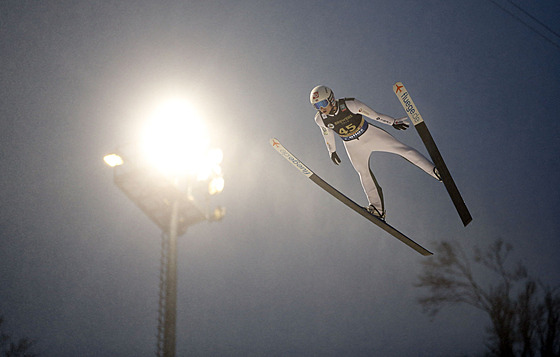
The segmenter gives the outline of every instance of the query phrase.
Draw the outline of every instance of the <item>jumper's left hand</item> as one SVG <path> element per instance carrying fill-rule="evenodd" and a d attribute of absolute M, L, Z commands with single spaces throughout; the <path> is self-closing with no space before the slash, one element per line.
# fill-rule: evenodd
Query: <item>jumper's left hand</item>
<path fill-rule="evenodd" d="M 408 117 L 402 117 L 404 118 L 395 119 L 395 122 L 391 125 L 397 130 L 406 130 L 409 126 L 408 120 L 407 122 Z"/>
<path fill-rule="evenodd" d="M 332 160 L 334 164 L 338 165 L 342 162 L 341 161 L 339 157 L 336 152 L 337 151 L 335 151 L 331 153 L 331 160 Z"/>

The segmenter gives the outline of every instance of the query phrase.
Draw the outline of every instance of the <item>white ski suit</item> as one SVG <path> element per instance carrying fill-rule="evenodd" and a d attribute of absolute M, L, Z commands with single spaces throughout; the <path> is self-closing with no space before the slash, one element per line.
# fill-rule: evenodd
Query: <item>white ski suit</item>
<path fill-rule="evenodd" d="M 337 111 L 331 115 L 323 114 L 319 112 L 315 115 L 315 122 L 321 128 L 328 151 L 331 156 L 336 150 L 335 138 L 334 133 L 340 136 L 343 141 L 346 151 L 354 168 L 358 174 L 369 204 L 374 206 L 381 213 L 385 212 L 382 190 L 372 172 L 369 163 L 370 156 L 373 151 L 379 151 L 393 153 L 399 155 L 418 167 L 434 178 L 439 179 L 434 172 L 435 165 L 416 150 L 400 142 L 386 131 L 367 122 L 363 116 L 388 125 L 393 125 L 396 119 L 386 115 L 377 113 L 360 101 L 353 98 L 342 98 L 337 101 Z"/>

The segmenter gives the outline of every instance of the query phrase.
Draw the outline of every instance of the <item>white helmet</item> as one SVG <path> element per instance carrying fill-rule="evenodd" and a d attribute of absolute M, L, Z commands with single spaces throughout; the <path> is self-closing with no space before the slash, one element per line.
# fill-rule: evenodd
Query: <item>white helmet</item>
<path fill-rule="evenodd" d="M 335 104 L 335 99 L 333 91 L 329 88 L 323 85 L 319 85 L 312 89 L 310 96 L 310 101 L 313 106 L 318 110 L 322 107 L 326 107 L 330 104 L 334 106 Z"/>

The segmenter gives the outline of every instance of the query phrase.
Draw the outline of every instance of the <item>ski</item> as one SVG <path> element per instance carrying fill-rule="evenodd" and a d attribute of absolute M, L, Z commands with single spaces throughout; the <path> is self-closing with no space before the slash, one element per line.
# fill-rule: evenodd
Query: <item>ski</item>
<path fill-rule="evenodd" d="M 434 163 L 438 170 L 447 191 L 465 227 L 472 221 L 472 217 L 439 151 L 434 140 L 429 131 L 422 117 L 412 99 L 409 93 L 401 82 L 398 82 L 393 85 L 393 90 L 407 113 L 417 131 Z"/>
<path fill-rule="evenodd" d="M 381 228 L 422 255 L 428 256 L 433 254 L 384 221 L 372 215 L 363 207 L 359 205 L 336 189 L 318 176 L 291 153 L 280 143 L 277 138 L 270 139 L 270 143 L 275 150 L 295 167 L 303 174 L 323 189 L 356 212 Z"/>

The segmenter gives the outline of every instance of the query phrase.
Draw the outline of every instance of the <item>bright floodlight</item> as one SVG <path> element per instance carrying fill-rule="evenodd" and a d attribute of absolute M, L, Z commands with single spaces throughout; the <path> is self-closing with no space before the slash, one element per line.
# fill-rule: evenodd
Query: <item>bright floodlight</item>
<path fill-rule="evenodd" d="M 225 184 L 224 178 L 222 177 L 216 177 L 212 179 L 211 179 L 208 186 L 209 194 L 212 195 L 222 192 L 224 188 Z"/>
<path fill-rule="evenodd" d="M 123 164 L 123 160 L 119 155 L 115 154 L 109 154 L 103 157 L 106 164 L 112 167 L 118 166 Z"/>
<path fill-rule="evenodd" d="M 205 156 L 198 167 L 197 172 L 197 179 L 201 181 L 207 180 L 212 177 L 221 176 L 222 174 L 222 170 L 220 164 L 223 159 L 223 153 L 221 149 L 215 148 L 205 153 L 204 156 Z"/>
<path fill-rule="evenodd" d="M 213 215 L 210 219 L 214 221 L 220 221 L 225 215 L 226 211 L 225 207 L 218 207 L 214 209 Z"/>
<path fill-rule="evenodd" d="M 194 174 L 203 163 L 205 155 L 209 142 L 206 126 L 199 116 L 188 102 L 181 100 L 169 100 L 161 105 L 154 113 L 145 129 L 144 136 L 144 147 L 146 156 L 150 163 L 165 173 L 175 175 Z"/>

